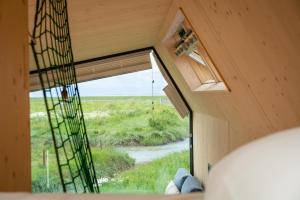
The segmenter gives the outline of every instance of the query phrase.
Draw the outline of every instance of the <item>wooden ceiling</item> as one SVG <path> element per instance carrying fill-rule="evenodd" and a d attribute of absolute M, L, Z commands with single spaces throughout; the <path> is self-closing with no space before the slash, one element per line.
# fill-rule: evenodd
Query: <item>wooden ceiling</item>
<path fill-rule="evenodd" d="M 173 0 L 87 0 L 72 0 L 68 2 L 68 8 L 70 28 L 73 50 L 75 61 L 78 61 L 130 50 L 137 49 L 149 46 L 153 46 L 157 38 L 160 29 L 168 12 L 168 10 Z M 32 31 L 33 22 L 35 11 L 35 0 L 29 0 L 29 30 Z M 30 62 L 31 70 L 35 69 L 33 60 L 31 55 Z"/>

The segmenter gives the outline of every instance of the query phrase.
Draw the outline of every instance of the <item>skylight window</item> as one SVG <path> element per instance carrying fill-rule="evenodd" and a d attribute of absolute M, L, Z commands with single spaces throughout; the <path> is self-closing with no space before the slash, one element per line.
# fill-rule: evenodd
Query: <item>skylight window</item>
<path fill-rule="evenodd" d="M 178 69 L 181 73 L 192 91 L 228 91 L 228 88 L 207 51 L 200 39 L 193 28 L 191 24 L 184 14 L 182 10 L 179 10 L 176 15 L 163 41 L 166 46 L 171 54 L 172 54 Z"/>

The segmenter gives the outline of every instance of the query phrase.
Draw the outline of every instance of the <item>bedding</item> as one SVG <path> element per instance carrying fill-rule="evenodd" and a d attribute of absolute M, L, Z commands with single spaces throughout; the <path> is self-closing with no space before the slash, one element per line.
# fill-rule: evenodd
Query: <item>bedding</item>
<path fill-rule="evenodd" d="M 188 176 L 190 176 L 189 170 L 188 172 L 187 170 L 183 168 L 179 168 L 176 173 L 175 177 L 174 178 L 174 182 L 180 192 L 182 187 L 182 186 L 185 180 Z"/>
<path fill-rule="evenodd" d="M 203 192 L 204 190 L 204 189 L 202 185 L 196 177 L 190 175 L 190 176 L 187 177 L 183 184 L 181 189 L 181 193 L 184 194 L 195 192 Z"/>

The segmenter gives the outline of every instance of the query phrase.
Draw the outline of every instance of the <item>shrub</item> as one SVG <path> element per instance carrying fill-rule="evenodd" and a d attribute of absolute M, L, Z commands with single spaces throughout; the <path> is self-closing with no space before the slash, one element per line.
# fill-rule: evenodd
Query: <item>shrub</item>
<path fill-rule="evenodd" d="M 101 189 L 102 193 L 160 193 L 164 193 L 165 188 L 170 180 L 172 180 L 178 168 L 189 168 L 189 151 L 182 151 L 184 152 L 174 153 L 169 155 L 155 161 L 137 166 L 134 168 L 124 172 L 118 175 L 114 180 L 109 182 L 102 185 Z"/>
<path fill-rule="evenodd" d="M 134 166 L 135 160 L 130 157 L 127 153 L 121 152 L 113 148 L 106 148 L 102 149 L 98 148 L 93 148 L 95 149 L 92 149 L 93 158 L 98 179 L 99 178 L 107 177 L 111 178 L 116 174 L 123 171 L 128 169 Z"/>
<path fill-rule="evenodd" d="M 32 192 L 62 192 L 61 186 L 61 182 L 56 178 L 58 177 L 51 178 L 49 181 L 49 187 L 47 187 L 47 181 L 43 176 L 39 176 L 39 178 L 34 180 L 32 180 Z"/>

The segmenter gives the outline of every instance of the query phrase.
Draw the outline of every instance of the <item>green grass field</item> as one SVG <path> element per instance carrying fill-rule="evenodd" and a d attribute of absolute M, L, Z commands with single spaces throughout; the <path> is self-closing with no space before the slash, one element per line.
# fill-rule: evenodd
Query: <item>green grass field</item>
<path fill-rule="evenodd" d="M 156 145 L 160 145 L 182 140 L 188 136 L 188 118 L 182 120 L 166 97 L 160 96 L 158 97 L 82 97 L 82 102 L 87 131 L 93 155 L 97 176 L 110 178 L 111 182 L 105 184 L 101 187 L 103 192 L 114 192 L 118 191 L 130 193 L 132 192 L 161 193 L 160 186 L 156 184 L 166 184 L 166 182 L 158 181 L 158 179 L 169 181 L 171 174 L 174 175 L 175 168 L 188 166 L 188 152 L 170 155 L 165 158 L 142 165 L 135 165 L 134 159 L 130 158 L 127 153 L 118 151 L 115 146 L 132 146 L 137 145 L 141 146 Z M 32 155 L 32 179 L 34 192 L 42 192 L 61 191 L 57 168 L 47 116 L 45 110 L 44 102 L 42 98 L 31 98 L 31 133 Z M 43 149 L 48 150 L 49 154 L 50 188 L 45 187 L 46 183 L 45 180 L 46 168 L 43 164 Z M 146 176 L 151 178 L 145 182 L 139 179 L 139 173 L 150 173 Z M 161 165 L 167 166 L 165 171 L 161 171 Z M 154 100 L 154 110 L 152 110 L 152 100 Z"/>
<path fill-rule="evenodd" d="M 176 172 L 178 168 L 184 168 L 189 169 L 189 151 L 184 151 L 179 153 L 174 153 L 146 164 L 139 165 L 129 170 L 122 172 L 114 178 L 114 180 L 105 184 L 101 185 L 101 192 L 104 193 L 152 193 L 163 194 L 168 183 L 173 179 Z"/>

